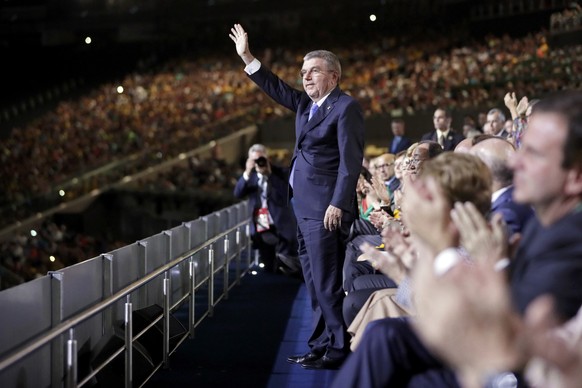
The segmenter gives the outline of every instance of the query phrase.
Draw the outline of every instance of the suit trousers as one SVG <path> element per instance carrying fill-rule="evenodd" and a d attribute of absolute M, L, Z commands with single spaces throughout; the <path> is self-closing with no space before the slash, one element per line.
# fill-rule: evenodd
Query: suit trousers
<path fill-rule="evenodd" d="M 311 351 L 318 353 L 326 352 L 329 357 L 336 358 L 344 357 L 349 351 L 349 342 L 346 327 L 343 320 L 342 309 L 344 294 L 342 287 L 342 270 L 345 253 L 345 243 L 349 230 L 349 224 L 345 221 L 340 229 L 330 232 L 324 228 L 322 220 L 298 218 L 298 229 L 299 257 L 301 262 L 306 288 L 310 297 L 313 312 L 312 333 L 308 341 Z"/>
<path fill-rule="evenodd" d="M 350 355 L 334 379 L 332 388 L 347 388 L 406 387 L 446 387 L 457 388 L 459 385 L 453 372 L 445 367 L 422 343 L 412 328 L 408 318 L 388 318 L 371 322 L 367 327 L 360 344 L 354 353 Z"/>
<path fill-rule="evenodd" d="M 343 285 L 344 291 L 349 293 L 354 290 L 353 283 L 356 278 L 363 275 L 373 274 L 377 273 L 368 261 L 357 261 L 358 257 L 362 254 L 360 247 L 362 243 L 366 242 L 374 246 L 379 246 L 382 242 L 382 238 L 380 234 L 373 235 L 356 235 L 352 240 L 347 243 L 345 257 L 345 261 L 343 265 Z"/>

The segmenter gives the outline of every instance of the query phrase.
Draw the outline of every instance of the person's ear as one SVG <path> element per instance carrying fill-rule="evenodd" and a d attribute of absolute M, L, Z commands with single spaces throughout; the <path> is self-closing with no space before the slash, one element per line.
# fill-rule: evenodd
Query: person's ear
<path fill-rule="evenodd" d="M 566 180 L 565 189 L 565 194 L 573 196 L 582 196 L 582 169 L 578 168 L 573 168 L 568 171 Z"/>

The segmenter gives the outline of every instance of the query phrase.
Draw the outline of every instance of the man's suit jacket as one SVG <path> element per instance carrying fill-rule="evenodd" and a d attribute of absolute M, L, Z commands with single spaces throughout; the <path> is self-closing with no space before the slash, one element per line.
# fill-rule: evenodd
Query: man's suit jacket
<path fill-rule="evenodd" d="M 292 241 L 296 239 L 297 230 L 295 216 L 291 207 L 287 200 L 288 196 L 288 169 L 284 169 L 275 165 L 271 165 L 272 172 L 268 179 L 267 202 L 268 209 L 278 233 L 288 241 Z M 259 179 L 257 173 L 253 171 L 250 175 L 248 180 L 240 177 L 235 187 L 234 192 L 235 197 L 242 199 L 248 197 L 251 213 L 262 207 L 261 194 L 261 190 L 259 184 Z M 250 224 L 252 234 L 256 233 L 254 222 Z"/>
<path fill-rule="evenodd" d="M 453 151 L 455 148 L 464 138 L 463 134 L 458 133 L 451 129 L 448 133 L 447 137 L 445 139 L 444 143 L 444 147 L 443 147 L 445 151 Z M 421 140 L 429 140 L 434 141 L 438 143 L 437 132 L 438 131 L 434 130 L 422 136 Z"/>
<path fill-rule="evenodd" d="M 400 187 L 401 183 L 399 179 L 394 176 L 387 182 L 387 187 L 389 190 L 392 197 L 394 193 L 399 187 Z"/>
<path fill-rule="evenodd" d="M 393 149 L 395 140 L 395 136 L 392 140 L 390 144 L 389 151 L 390 153 L 395 154 L 396 154 L 401 151 L 407 150 L 412 144 L 412 142 L 410 138 L 403 136 L 402 136 L 399 143 L 397 144 L 395 149 Z"/>
<path fill-rule="evenodd" d="M 499 137 L 506 139 L 509 137 L 510 133 L 504 128 L 496 135 Z"/>
<path fill-rule="evenodd" d="M 534 214 L 532 207 L 528 205 L 519 204 L 513 201 L 513 186 L 509 186 L 507 190 L 502 193 L 492 204 L 491 213 L 501 213 L 509 231 L 510 235 L 517 233 L 521 233 L 526 224 Z"/>
<path fill-rule="evenodd" d="M 581 285 L 582 275 L 582 211 L 570 213 L 548 227 L 543 227 L 535 217 L 528 223 L 523 233 L 516 256 L 510 267 L 510 284 L 513 301 L 517 309 L 523 314 L 529 303 L 539 296 L 549 294 L 555 298 L 555 311 L 564 319 L 568 319 L 574 316 L 582 304 L 582 289 Z"/>
<path fill-rule="evenodd" d="M 316 219 L 323 220 L 326 210 L 330 204 L 343 210 L 345 220 L 349 222 L 358 215 L 355 188 L 362 165 L 364 141 L 363 115 L 360 105 L 351 97 L 343 92 L 337 87 L 332 91 L 309 121 L 308 116 L 312 101 L 306 93 L 291 87 L 262 65 L 258 71 L 249 76 L 262 90 L 278 103 L 296 113 L 296 140 L 292 162 L 293 171 L 293 192 L 297 194 L 294 199 L 294 210 L 297 218 Z"/>

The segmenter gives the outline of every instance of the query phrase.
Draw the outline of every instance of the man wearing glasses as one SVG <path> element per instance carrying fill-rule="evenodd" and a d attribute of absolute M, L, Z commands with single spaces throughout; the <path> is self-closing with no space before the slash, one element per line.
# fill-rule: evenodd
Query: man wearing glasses
<path fill-rule="evenodd" d="M 353 98 L 341 91 L 338 85 L 341 75 L 341 66 L 335 54 L 324 50 L 313 51 L 305 55 L 301 73 L 304 91 L 296 90 L 280 79 L 262 64 L 250 53 L 247 34 L 240 24 L 235 24 L 229 35 L 235 44 L 237 52 L 246 65 L 245 70 L 251 79 L 268 95 L 278 103 L 296 113 L 296 140 L 289 179 L 291 199 L 298 225 L 299 256 L 307 289 L 311 299 L 314 317 L 312 333 L 308 341 L 309 349 L 307 353 L 289 357 L 288 361 L 309 369 L 337 369 L 346 357 L 349 350 L 349 339 L 342 315 L 342 303 L 344 295 L 342 287 L 342 268 L 345 255 L 345 241 L 352 223 L 357 216 L 356 186 L 363 159 L 364 133 L 364 121 L 361 107 Z"/>

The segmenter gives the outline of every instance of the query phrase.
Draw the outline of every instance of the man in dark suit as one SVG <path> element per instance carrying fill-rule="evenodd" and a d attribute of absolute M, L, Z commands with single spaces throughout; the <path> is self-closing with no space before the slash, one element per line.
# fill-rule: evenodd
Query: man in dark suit
<path fill-rule="evenodd" d="M 488 133 L 505 139 L 509 137 L 510 133 L 505 129 L 505 114 L 501 110 L 497 108 L 492 108 L 487 114 L 487 121 L 486 121 Z"/>
<path fill-rule="evenodd" d="M 255 246 L 259 252 L 260 258 L 267 271 L 276 272 L 283 263 L 282 268 L 290 274 L 300 269 L 299 265 L 294 265 L 295 260 L 298 264 L 298 248 L 295 217 L 287 199 L 288 191 L 288 169 L 277 166 L 271 163 L 268 157 L 267 148 L 261 144 L 255 144 L 250 147 L 244 173 L 238 180 L 234 190 L 235 197 L 242 199 L 248 197 L 249 205 L 253 219 L 251 226 L 251 237 Z"/>
<path fill-rule="evenodd" d="M 582 92 L 572 91 L 563 93 L 539 102 L 534 109 L 521 147 L 510 163 L 514 173 L 514 201 L 533 206 L 536 216 L 526 226 L 518 249 L 508 269 L 508 286 L 513 308 L 517 314 L 523 315 L 532 301 L 545 294 L 554 298 L 556 315 L 564 321 L 574 316 L 582 304 L 582 288 L 578 286 L 582 279 L 582 152 Z M 347 361 L 336 377 L 333 387 L 407 386 L 413 377 L 429 370 L 445 370 L 443 362 L 428 349 L 409 320 L 384 319 L 370 325 L 358 349 Z M 440 193 L 427 187 L 423 191 L 407 190 L 403 214 L 410 233 L 415 235 L 435 258 L 435 263 L 442 259 L 451 260 L 450 242 L 454 238 L 455 230 L 442 222 L 451 210 L 439 205 Z M 455 320 L 463 320 L 463 312 L 459 310 Z M 456 353 L 456 361 L 463 360 L 463 356 Z M 449 381 L 442 386 L 456 386 Z M 434 225 L 444 225 L 440 229 Z"/>
<path fill-rule="evenodd" d="M 394 136 L 392 140 L 389 148 L 389 152 L 395 155 L 401 151 L 407 150 L 412 144 L 412 142 L 409 138 L 405 136 L 405 123 L 403 119 L 399 118 L 393 118 L 391 122 L 391 126 L 392 132 Z"/>
<path fill-rule="evenodd" d="M 445 151 L 453 151 L 458 143 L 464 139 L 463 135 L 454 131 L 451 127 L 452 118 L 450 112 L 445 109 L 437 108 L 434 113 L 433 118 L 434 130 L 422 136 L 421 140 L 431 140 L 440 144 Z"/>
<path fill-rule="evenodd" d="M 353 98 L 341 91 L 338 85 L 341 75 L 341 66 L 336 56 L 329 51 L 319 50 L 306 54 L 301 71 L 304 91 L 296 90 L 280 79 L 262 64 L 250 53 L 247 34 L 239 24 L 235 24 L 229 36 L 235 42 L 237 52 L 246 65 L 245 70 L 251 79 L 268 95 L 278 103 L 296 113 L 296 141 L 292 161 L 290 179 L 292 202 L 298 225 L 299 254 L 306 286 L 311 299 L 314 317 L 312 334 L 308 341 L 310 351 L 304 354 L 289 357 L 288 361 L 310 369 L 335 369 L 342 363 L 349 350 L 349 339 L 342 315 L 342 303 L 344 295 L 342 287 L 342 268 L 345 252 L 345 240 L 352 222 L 357 217 L 356 186 L 363 160 L 364 132 L 363 112 L 360 106 Z"/>
<path fill-rule="evenodd" d="M 516 203 L 512 197 L 514 189 L 512 184 L 513 176 L 513 172 L 509 166 L 509 162 L 514 156 L 516 151 L 512 143 L 502 138 L 495 137 L 478 142 L 470 148 L 469 152 L 479 157 L 488 166 L 491 171 L 493 180 L 492 185 L 492 193 L 493 191 L 491 214 L 500 213 L 507 227 L 510 236 L 516 233 L 521 233 L 524 227 L 533 215 L 533 211 L 532 207 L 526 204 Z"/>

